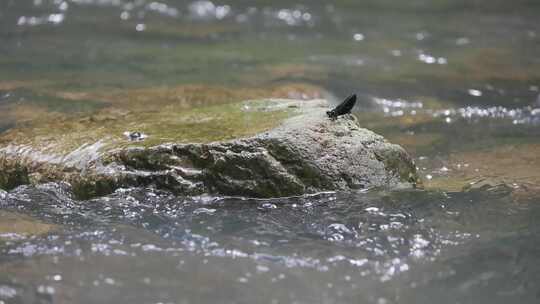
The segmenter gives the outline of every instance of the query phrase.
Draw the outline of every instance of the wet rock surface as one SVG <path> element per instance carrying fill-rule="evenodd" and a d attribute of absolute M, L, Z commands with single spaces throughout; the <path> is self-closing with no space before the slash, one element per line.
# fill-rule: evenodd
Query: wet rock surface
<path fill-rule="evenodd" d="M 93 149 L 79 149 L 83 161 L 69 162 L 69 158 L 31 157 L 39 154 L 31 153 L 22 158 L 13 147 L 0 149 L 1 187 L 10 188 L 20 184 L 62 180 L 71 183 L 78 197 L 90 197 L 109 193 L 120 187 L 148 185 L 186 195 L 196 195 L 205 193 L 257 197 L 273 197 L 297 195 L 329 190 L 345 190 L 378 187 L 393 187 L 403 184 L 413 185 L 417 178 L 414 164 L 406 152 L 399 146 L 389 143 L 382 137 L 366 129 L 361 128 L 354 115 L 344 115 L 335 120 L 329 120 L 325 113 L 329 106 L 325 100 L 300 101 L 296 100 L 269 100 L 264 103 L 254 103 L 244 107 L 244 111 L 270 112 L 277 111 L 290 111 L 295 112 L 275 128 L 255 135 L 238 139 L 204 143 L 166 143 L 150 147 L 121 147 L 98 153 Z"/>

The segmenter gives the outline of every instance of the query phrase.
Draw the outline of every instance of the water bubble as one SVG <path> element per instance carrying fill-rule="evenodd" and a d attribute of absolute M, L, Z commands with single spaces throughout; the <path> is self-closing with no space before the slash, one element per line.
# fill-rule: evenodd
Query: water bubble
<path fill-rule="evenodd" d="M 378 298 L 377 300 L 377 304 L 388 304 L 389 302 L 387 299 L 383 298 Z"/>
<path fill-rule="evenodd" d="M 141 249 L 144 251 L 162 251 L 162 248 L 155 246 L 157 245 L 150 244 L 146 244 L 141 247 Z"/>
<path fill-rule="evenodd" d="M 230 12 L 231 10 L 230 6 L 226 5 L 222 6 L 218 6 L 216 9 L 216 13 L 215 14 L 217 19 L 222 19 L 226 17 Z"/>
<path fill-rule="evenodd" d="M 189 5 L 188 9 L 192 17 L 205 20 L 215 19 L 219 20 L 223 19 L 229 15 L 230 15 L 232 8 L 228 5 L 217 5 L 210 1 L 195 1 Z"/>
<path fill-rule="evenodd" d="M 421 53 L 420 55 L 419 53 L 418 59 L 423 62 L 428 64 L 432 64 L 436 62 L 436 58 L 432 56 L 425 54 Z"/>
<path fill-rule="evenodd" d="M 473 96 L 478 97 L 482 96 L 482 91 L 475 89 L 469 89 L 468 91 L 469 95 Z"/>
<path fill-rule="evenodd" d="M 204 17 L 208 15 L 213 13 L 215 9 L 215 6 L 213 2 L 209 1 L 195 1 L 189 5 L 189 10 L 194 14 L 195 14 L 200 17 Z"/>
<path fill-rule="evenodd" d="M 423 237 L 423 236 L 419 234 L 415 234 L 413 237 L 412 242 L 412 250 L 411 254 L 415 257 L 422 257 L 426 254 L 424 249 L 430 245 L 430 242 L 424 238 Z"/>
<path fill-rule="evenodd" d="M 64 15 L 62 14 L 52 14 L 48 16 L 48 21 L 54 24 L 59 24 L 63 22 L 64 20 Z"/>
<path fill-rule="evenodd" d="M 342 234 L 338 233 L 334 233 L 332 234 L 328 237 L 329 242 L 330 241 L 341 241 L 345 239 L 345 238 Z"/>
<path fill-rule="evenodd" d="M 0 285 L 0 298 L 5 299 L 14 298 L 17 294 L 16 288 L 15 290 L 14 288 L 4 285 Z M 1 303 L 1 299 L 0 301 Z"/>
<path fill-rule="evenodd" d="M 288 15 L 288 11 L 286 10 L 280 10 L 278 13 L 278 18 L 283 19 L 285 19 Z"/>
<path fill-rule="evenodd" d="M 26 24 L 26 17 L 24 16 L 22 16 L 18 18 L 17 25 L 21 26 Z"/>
<path fill-rule="evenodd" d="M 40 19 L 38 19 L 38 18 L 33 16 L 28 18 L 28 22 L 27 23 L 32 26 L 40 24 Z"/>
<path fill-rule="evenodd" d="M 51 295 L 55 293 L 55 288 L 51 286 L 39 285 L 37 288 L 37 292 L 41 294 L 46 294 Z"/>
<path fill-rule="evenodd" d="M 468 38 L 464 37 L 459 37 L 461 38 L 456 39 L 456 45 L 465 45 L 470 43 L 470 40 Z"/>
<path fill-rule="evenodd" d="M 394 49 L 396 50 L 392 50 L 391 53 L 393 56 L 398 57 L 402 56 L 402 52 L 400 50 Z"/>
<path fill-rule="evenodd" d="M 129 12 L 125 11 L 124 11 L 120 14 L 120 18 L 123 20 L 125 20 L 129 19 L 130 15 Z"/>
<path fill-rule="evenodd" d="M 277 205 L 270 203 L 263 203 L 260 207 L 259 209 L 263 210 L 276 209 L 277 209 Z"/>
<path fill-rule="evenodd" d="M 341 233 L 352 234 L 353 232 L 347 227 L 343 224 L 339 223 L 335 223 L 328 226 L 329 231 L 330 230 L 333 230 Z"/>
<path fill-rule="evenodd" d="M 266 11 L 265 14 L 278 19 L 284 22 L 290 26 L 299 26 L 304 24 L 311 25 L 312 19 L 312 13 L 306 12 L 301 9 L 288 9 L 284 8 L 279 10 L 275 12 L 270 11 Z"/>
<path fill-rule="evenodd" d="M 243 283 L 247 283 L 248 281 L 248 279 L 244 277 L 239 277 L 237 280 L 238 282 Z"/>
<path fill-rule="evenodd" d="M 353 35 L 353 39 L 356 41 L 363 41 L 365 37 L 362 33 L 356 33 Z"/>
<path fill-rule="evenodd" d="M 129 253 L 125 251 L 120 249 L 114 249 L 112 252 L 116 255 L 123 256 L 127 256 L 128 254 Z"/>
<path fill-rule="evenodd" d="M 367 207 L 369 208 L 365 208 L 365 212 L 366 211 L 370 213 L 375 213 L 379 211 L 379 208 L 375 207 Z"/>
<path fill-rule="evenodd" d="M 247 22 L 248 20 L 248 16 L 244 14 L 241 14 L 237 15 L 235 19 L 236 19 L 236 22 L 241 23 Z"/>
<path fill-rule="evenodd" d="M 171 17 L 175 17 L 179 14 L 178 9 L 177 9 L 173 7 L 169 7 L 167 4 L 158 2 L 152 2 L 145 7 L 149 10 L 156 12 L 160 14 L 166 15 Z"/>
<path fill-rule="evenodd" d="M 366 258 L 362 259 L 350 259 L 349 262 L 352 266 L 353 265 L 359 267 L 364 265 L 368 263 L 368 259 L 364 259 Z"/>
<path fill-rule="evenodd" d="M 199 208 L 193 211 L 194 212 L 192 213 L 196 215 L 201 214 L 206 214 L 210 215 L 214 214 L 217 210 L 218 209 L 201 208 Z"/>
<path fill-rule="evenodd" d="M 66 11 L 67 10 L 69 6 L 67 2 L 62 2 L 59 7 L 59 10 L 64 11 Z"/>
<path fill-rule="evenodd" d="M 269 267 L 262 265 L 257 265 L 256 267 L 257 271 L 262 273 L 267 272 L 270 270 Z"/>
<path fill-rule="evenodd" d="M 146 29 L 146 25 L 144 24 L 137 24 L 135 28 L 136 30 L 136 31 L 140 32 L 145 30 Z"/>

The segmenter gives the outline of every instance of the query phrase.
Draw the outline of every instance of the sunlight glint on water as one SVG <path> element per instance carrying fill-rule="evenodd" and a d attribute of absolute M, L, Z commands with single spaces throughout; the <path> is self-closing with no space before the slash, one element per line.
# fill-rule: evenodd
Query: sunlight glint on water
<path fill-rule="evenodd" d="M 362 126 L 369 127 L 407 148 L 415 158 L 427 190 L 395 191 L 373 190 L 355 193 L 324 193 L 316 196 L 263 200 L 207 196 L 187 198 L 151 189 L 121 189 L 110 195 L 87 201 L 74 201 L 68 186 L 57 183 L 0 191 L 0 219 L 0 243 L 0 303 L 434 303 L 536 303 L 540 300 L 540 237 L 538 227 L 540 192 L 537 155 L 539 148 L 540 29 L 538 4 L 528 1 L 410 1 L 406 3 L 383 1 L 308 1 L 248 1 L 8 0 L 0 4 L 0 132 L 45 117 L 65 117 L 98 111 L 110 104 L 95 97 L 117 90 L 129 96 L 130 90 L 195 84 L 239 88 L 266 88 L 281 84 L 311 84 L 336 101 L 355 91 L 359 96 L 358 115 Z"/>

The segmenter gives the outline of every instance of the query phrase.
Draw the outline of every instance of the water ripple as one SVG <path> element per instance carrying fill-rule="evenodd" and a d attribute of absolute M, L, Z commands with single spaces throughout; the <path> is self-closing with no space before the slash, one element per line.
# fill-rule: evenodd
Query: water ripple
<path fill-rule="evenodd" d="M 500 106 L 490 106 L 486 107 L 476 106 L 469 106 L 460 108 L 440 109 L 426 109 L 423 102 L 419 101 L 411 101 L 403 99 L 390 99 L 373 97 L 372 99 L 375 104 L 382 108 L 385 115 L 394 117 L 399 116 L 410 115 L 427 114 L 437 118 L 443 118 L 448 124 L 458 118 L 473 122 L 483 118 L 491 119 L 502 119 L 511 121 L 515 125 L 536 125 L 540 124 L 540 108 L 533 106 L 528 106 L 520 108 L 511 108 Z"/>

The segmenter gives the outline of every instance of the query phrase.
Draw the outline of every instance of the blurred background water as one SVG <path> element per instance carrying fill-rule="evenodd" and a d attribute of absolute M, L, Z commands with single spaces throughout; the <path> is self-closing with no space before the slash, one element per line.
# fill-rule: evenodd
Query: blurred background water
<path fill-rule="evenodd" d="M 48 117 L 85 115 L 119 102 L 130 109 L 130 99 L 143 89 L 157 90 L 155 98 L 164 97 L 159 88 L 197 85 L 199 89 L 192 100 L 219 100 L 218 86 L 240 91 L 256 88 L 265 97 L 265 89 L 280 85 L 290 89 L 283 93 L 292 98 L 310 98 L 313 94 L 297 88 L 306 86 L 334 102 L 355 91 L 361 96 L 356 112 L 361 124 L 404 146 L 414 156 L 425 185 L 423 190 L 388 191 L 375 189 L 357 193 L 331 193 L 287 199 L 259 200 L 219 197 L 181 197 L 150 189 L 122 189 L 108 196 L 88 201 L 75 201 L 64 184 L 49 184 L 0 192 L 0 303 L 434 303 L 536 303 L 540 302 L 540 232 L 536 225 L 540 216 L 540 33 L 540 1 L 462 0 L 364 1 L 253 1 L 1 0 L 0 5 L 0 133 Z M 102 97 L 119 90 L 128 96 L 120 101 Z M 145 104 L 149 111 L 163 103 Z"/>

